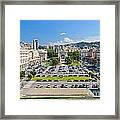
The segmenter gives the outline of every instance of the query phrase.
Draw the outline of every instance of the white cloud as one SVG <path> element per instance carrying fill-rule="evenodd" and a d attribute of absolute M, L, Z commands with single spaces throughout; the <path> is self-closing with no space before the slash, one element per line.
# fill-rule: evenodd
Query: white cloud
<path fill-rule="evenodd" d="M 73 41 L 73 40 L 67 37 L 65 38 L 64 38 L 63 42 L 66 43 L 72 43 Z"/>
<path fill-rule="evenodd" d="M 59 34 L 61 35 L 66 35 L 68 33 L 63 32 L 61 33 Z"/>
<path fill-rule="evenodd" d="M 86 38 L 79 41 L 80 42 L 95 42 L 100 41 L 100 37 L 98 36 L 90 36 Z"/>
<path fill-rule="evenodd" d="M 50 45 L 61 45 L 71 43 L 73 43 L 73 40 L 67 37 L 63 38 L 63 40 L 55 42 L 57 43 L 53 43 Z"/>
<path fill-rule="evenodd" d="M 50 42 L 49 45 L 62 45 L 72 43 L 86 42 L 90 42 L 88 43 L 93 42 L 95 42 L 100 41 L 100 37 L 98 36 L 88 36 L 90 37 L 76 39 L 72 39 L 68 37 L 64 37 L 63 40 L 59 41 L 58 41 L 55 43 Z"/>

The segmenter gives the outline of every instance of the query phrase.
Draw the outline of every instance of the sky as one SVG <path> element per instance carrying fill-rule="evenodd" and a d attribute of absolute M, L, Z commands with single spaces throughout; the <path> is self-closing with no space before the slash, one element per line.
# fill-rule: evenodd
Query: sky
<path fill-rule="evenodd" d="M 32 43 L 33 38 L 34 39 L 38 39 L 40 45 L 60 44 L 73 43 L 84 41 L 88 42 L 99 41 L 100 39 L 100 21 L 98 20 L 20 20 L 20 41 L 22 41 L 28 43 Z"/>

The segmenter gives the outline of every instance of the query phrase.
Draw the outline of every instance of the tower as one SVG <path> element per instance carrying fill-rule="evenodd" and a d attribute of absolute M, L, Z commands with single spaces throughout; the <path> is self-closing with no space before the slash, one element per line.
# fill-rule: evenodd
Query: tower
<path fill-rule="evenodd" d="M 32 48 L 35 50 L 37 50 L 39 45 L 38 40 L 39 39 L 33 39 L 32 44 Z"/>

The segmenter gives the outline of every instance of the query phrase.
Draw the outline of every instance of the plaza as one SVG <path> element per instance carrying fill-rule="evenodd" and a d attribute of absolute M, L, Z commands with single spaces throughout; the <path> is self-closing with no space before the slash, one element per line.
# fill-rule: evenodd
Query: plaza
<path fill-rule="evenodd" d="M 32 42 L 32 47 L 31 45 L 26 43 L 22 44 L 21 49 L 21 62 L 20 66 L 21 70 L 20 85 L 20 98 L 36 98 L 38 97 L 43 98 L 43 96 L 48 98 L 49 97 L 62 96 L 60 97 L 67 96 L 68 96 L 80 98 L 100 98 L 100 63 L 99 61 L 100 57 L 99 53 L 100 55 L 99 49 L 95 48 L 89 48 L 86 46 L 82 48 L 84 49 L 77 48 L 73 45 L 67 45 L 67 48 L 63 45 L 47 46 L 47 48 L 43 47 L 39 49 L 38 45 L 39 45 L 38 41 L 39 40 L 35 39 Z M 68 50 L 69 47 L 71 51 Z"/>
<path fill-rule="evenodd" d="M 77 96 L 77 95 L 80 97 L 84 95 L 87 96 L 94 98 L 95 97 L 99 97 L 100 93 L 99 89 L 100 87 L 99 78 L 98 78 L 95 76 L 91 78 L 89 74 L 89 70 L 87 68 L 79 66 L 63 65 L 63 64 L 61 65 L 45 67 L 41 65 L 37 65 L 30 67 L 29 66 L 26 70 L 27 74 L 29 74 L 33 67 L 36 72 L 36 73 L 35 77 L 30 80 L 26 81 L 28 82 L 26 84 L 25 81 L 21 81 L 21 83 L 24 82 L 23 88 L 22 86 L 21 88 L 21 98 L 25 97 L 26 96 L 47 96 L 72 96 L 70 95 Z"/>

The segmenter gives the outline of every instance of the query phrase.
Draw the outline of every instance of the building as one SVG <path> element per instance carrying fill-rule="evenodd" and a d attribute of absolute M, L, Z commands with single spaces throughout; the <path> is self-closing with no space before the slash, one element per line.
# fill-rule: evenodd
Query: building
<path fill-rule="evenodd" d="M 38 50 L 39 42 L 38 44 L 38 39 L 34 39 L 32 42 L 32 49 L 37 50 Z"/>
<path fill-rule="evenodd" d="M 40 64 L 46 60 L 47 60 L 47 50 L 42 50 L 44 49 L 38 50 L 34 50 L 32 49 L 29 53 L 29 65 L 35 65 Z"/>
<path fill-rule="evenodd" d="M 39 55 L 38 50 L 34 50 L 32 49 L 29 53 L 29 66 L 32 65 L 36 65 L 40 63 L 40 59 Z"/>
<path fill-rule="evenodd" d="M 100 49 L 97 49 L 96 52 L 95 56 L 96 54 L 95 58 L 97 59 L 100 59 Z"/>
<path fill-rule="evenodd" d="M 47 60 L 47 50 L 42 49 L 38 49 L 38 42 L 35 38 L 35 40 L 33 40 L 32 44 L 32 48 L 30 44 L 21 42 L 20 45 L 20 69 L 23 70 L 28 66 L 34 65 L 41 64 L 41 62 L 45 62 L 43 61 Z"/>
<path fill-rule="evenodd" d="M 59 49 L 59 45 L 55 45 L 54 44 L 53 49 L 55 52 L 56 53 L 58 53 Z"/>
<path fill-rule="evenodd" d="M 25 68 L 28 64 L 29 60 L 29 52 L 31 49 L 31 45 L 27 43 L 20 42 L 20 69 L 21 69 Z"/>
<path fill-rule="evenodd" d="M 62 50 L 64 49 L 64 46 L 63 45 L 59 45 L 59 49 Z"/>
<path fill-rule="evenodd" d="M 96 59 L 100 59 L 100 51 L 101 50 L 97 49 L 93 48 L 95 49 L 90 49 L 88 52 L 88 57 L 91 58 Z"/>
<path fill-rule="evenodd" d="M 60 60 L 60 63 L 65 63 L 65 58 L 68 57 L 68 53 L 65 51 L 59 51 L 58 56 Z"/>
<path fill-rule="evenodd" d="M 47 60 L 47 50 L 41 50 L 43 49 L 39 50 L 31 50 L 29 53 L 29 65 L 35 65 L 40 64 L 46 60 Z"/>
<path fill-rule="evenodd" d="M 40 49 L 42 50 L 38 50 L 40 61 L 41 62 L 43 62 L 47 60 L 47 50 L 46 50 Z"/>
<path fill-rule="evenodd" d="M 96 55 L 96 51 L 98 50 L 95 49 L 90 49 L 88 52 L 88 57 L 91 58 L 95 59 Z"/>
<path fill-rule="evenodd" d="M 88 53 L 89 49 L 85 48 L 83 49 L 81 49 L 80 53 L 81 59 L 88 56 Z"/>

